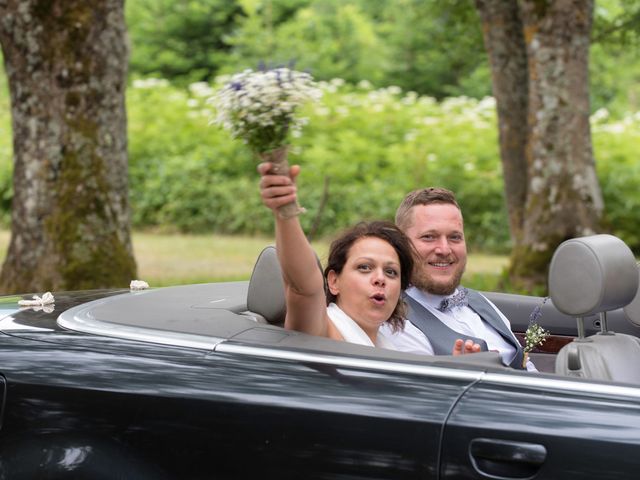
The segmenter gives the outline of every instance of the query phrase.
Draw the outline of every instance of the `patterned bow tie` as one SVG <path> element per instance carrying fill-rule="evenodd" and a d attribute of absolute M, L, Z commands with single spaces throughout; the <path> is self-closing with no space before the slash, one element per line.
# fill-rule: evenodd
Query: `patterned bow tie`
<path fill-rule="evenodd" d="M 442 300 L 438 308 L 439 311 L 444 312 L 449 311 L 456 307 L 463 307 L 468 305 L 468 290 L 465 288 L 460 288 L 457 293 L 449 297 Z"/>

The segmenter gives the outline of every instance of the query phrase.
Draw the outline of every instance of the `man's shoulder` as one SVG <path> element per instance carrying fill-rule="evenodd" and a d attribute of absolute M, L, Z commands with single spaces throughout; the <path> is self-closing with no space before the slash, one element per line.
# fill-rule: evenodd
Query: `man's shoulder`
<path fill-rule="evenodd" d="M 475 298 L 485 302 L 492 306 L 494 308 L 499 311 L 498 307 L 485 295 L 481 292 L 473 289 L 467 288 L 469 298 L 475 297 Z"/>

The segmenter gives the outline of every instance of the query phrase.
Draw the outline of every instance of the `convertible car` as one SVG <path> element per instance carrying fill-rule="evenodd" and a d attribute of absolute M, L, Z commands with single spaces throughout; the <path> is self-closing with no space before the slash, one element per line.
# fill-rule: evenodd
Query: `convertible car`
<path fill-rule="evenodd" d="M 539 311 L 537 322 L 552 334 L 531 356 L 539 370 L 538 374 L 504 367 L 497 353 L 487 352 L 459 357 L 415 355 L 333 341 L 283 329 L 283 286 L 272 246 L 259 257 L 250 281 L 137 290 L 54 292 L 54 303 L 20 307 L 18 301 L 32 296 L 0 297 L 0 384 L 2 404 L 0 434 L 0 479 L 245 479 L 612 479 L 637 478 L 640 448 L 640 299 L 638 295 L 638 267 L 631 251 L 618 239 L 606 234 L 565 241 L 556 251 L 549 272 L 550 299 L 485 292 L 511 319 L 513 329 L 521 338 L 534 311 Z"/>

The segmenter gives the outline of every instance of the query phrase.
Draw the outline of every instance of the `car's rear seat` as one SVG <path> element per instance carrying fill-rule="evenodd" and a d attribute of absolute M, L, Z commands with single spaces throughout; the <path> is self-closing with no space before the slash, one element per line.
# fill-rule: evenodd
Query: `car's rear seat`
<path fill-rule="evenodd" d="M 620 239 L 611 235 L 595 235 L 568 240 L 561 244 L 554 254 L 549 270 L 549 293 L 557 309 L 578 319 L 578 338 L 561 349 L 556 358 L 556 373 L 587 378 L 625 382 L 640 384 L 640 340 L 635 336 L 611 332 L 607 329 L 606 312 L 629 306 L 638 293 L 639 277 L 635 257 L 627 245 Z M 584 337 L 583 317 L 599 313 L 602 332 Z M 638 305 L 629 307 L 630 314 L 637 315 L 640 308 L 640 299 Z"/>

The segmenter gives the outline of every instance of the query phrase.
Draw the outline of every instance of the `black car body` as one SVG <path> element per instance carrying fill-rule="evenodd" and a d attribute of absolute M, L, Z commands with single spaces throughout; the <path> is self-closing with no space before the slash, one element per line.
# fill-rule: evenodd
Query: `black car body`
<path fill-rule="evenodd" d="M 640 385 L 564 376 L 553 374 L 554 351 L 540 351 L 532 356 L 542 372 L 528 373 L 503 366 L 497 353 L 488 352 L 460 357 L 421 356 L 355 345 L 314 337 L 256 321 L 247 306 L 248 281 L 162 288 L 135 292 L 126 290 L 56 293 L 54 308 L 19 308 L 16 297 L 0 298 L 0 371 L 2 383 L 2 425 L 0 429 L 0 478 L 185 479 L 291 478 L 320 479 L 455 479 L 480 478 L 615 479 L 636 477 L 640 447 Z M 510 317 L 514 332 L 524 332 L 532 310 L 543 303 L 543 298 L 486 293 Z M 557 311 L 550 300 L 543 305 L 540 323 L 554 335 L 550 344 L 568 342 L 576 335 L 575 320 Z M 609 313 L 609 328 L 637 336 L 639 327 L 628 321 L 623 309 Z M 598 316 L 586 318 L 587 334 L 599 331 Z"/>

